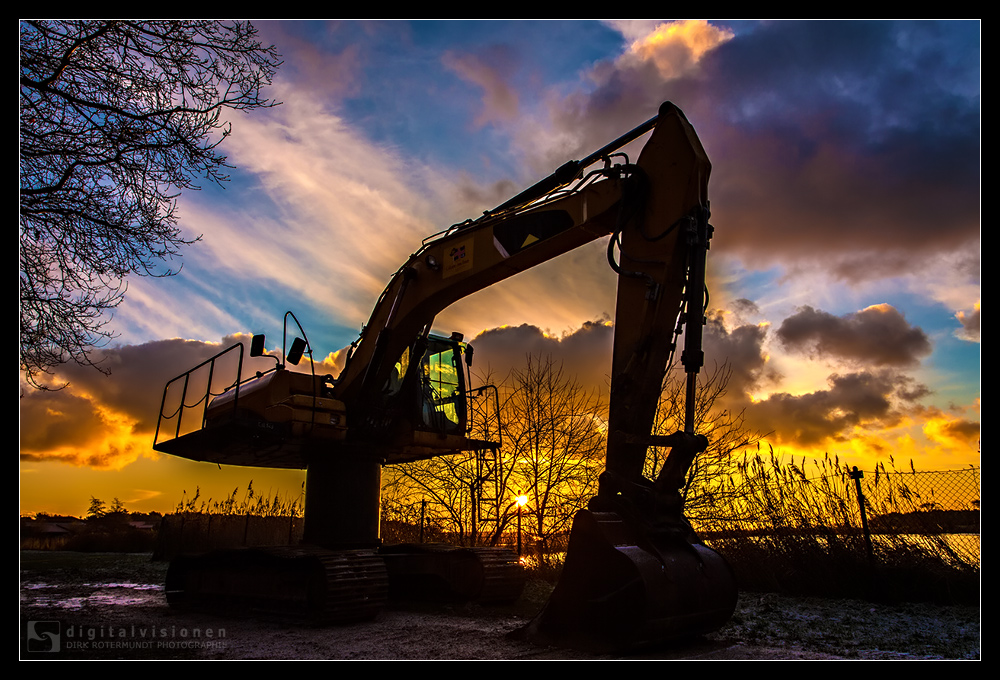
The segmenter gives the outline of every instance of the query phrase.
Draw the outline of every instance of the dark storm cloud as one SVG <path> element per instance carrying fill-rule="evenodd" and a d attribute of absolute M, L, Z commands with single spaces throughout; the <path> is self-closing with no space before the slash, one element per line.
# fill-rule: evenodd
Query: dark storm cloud
<path fill-rule="evenodd" d="M 899 422 L 908 406 L 912 406 L 915 398 L 926 393 L 926 389 L 908 377 L 893 371 L 865 372 L 829 376 L 830 389 L 799 395 L 777 393 L 747 408 L 747 417 L 752 426 L 764 432 L 771 432 L 777 441 L 805 446 L 815 446 L 829 440 L 844 441 L 855 438 L 854 428 L 873 429 L 889 427 Z"/>
<path fill-rule="evenodd" d="M 762 382 L 771 382 L 778 378 L 767 366 L 763 345 L 767 335 L 766 327 L 749 324 L 740 325 L 730 331 L 723 325 L 721 315 L 710 315 L 704 332 L 704 349 L 708 365 L 715 363 L 727 363 L 732 370 L 728 391 L 731 401 L 740 403 L 738 408 L 742 408 L 749 395 L 761 386 Z"/>
<path fill-rule="evenodd" d="M 594 68 L 595 90 L 566 99 L 559 114 L 569 128 L 584 130 L 635 118 L 635 110 L 652 111 L 667 98 L 680 105 L 696 128 L 713 163 L 711 194 L 717 244 L 757 266 L 815 260 L 838 276 L 872 278 L 911 271 L 914 255 L 930 255 L 977 242 L 979 230 L 980 99 L 979 86 L 980 30 L 978 22 L 823 22 L 734 23 L 735 36 L 707 52 L 695 68 L 683 74 L 665 74 L 650 60 L 621 60 Z M 851 266 L 860 257 L 866 266 Z M 604 129 L 587 134 L 598 138 Z"/>
<path fill-rule="evenodd" d="M 714 161 L 713 192 L 716 221 L 727 226 L 719 238 L 768 260 L 786 253 L 808 256 L 822 247 L 824 255 L 870 250 L 927 253 L 940 246 L 952 247 L 979 237 L 979 40 L 976 22 L 775 22 L 737 36 L 706 57 L 704 87 L 711 90 L 711 102 L 707 145 Z M 906 271 L 908 262 L 898 257 L 852 273 L 862 276 Z"/>
<path fill-rule="evenodd" d="M 856 439 L 899 424 L 905 416 L 918 414 L 918 401 L 930 394 L 927 387 L 895 369 L 883 369 L 830 375 L 828 388 L 801 395 L 776 393 L 761 401 L 751 403 L 750 394 L 781 379 L 769 367 L 763 347 L 767 337 L 767 327 L 747 324 L 727 330 L 720 314 L 712 314 L 705 330 L 704 342 L 707 361 L 704 374 L 711 377 L 716 365 L 726 363 L 731 370 L 725 392 L 717 406 L 737 413 L 745 410 L 748 426 L 757 431 L 771 433 L 776 442 L 806 446 Z M 501 380 L 511 368 L 523 365 L 527 354 L 551 356 L 587 386 L 601 385 L 606 390 L 614 328 L 605 324 L 593 323 L 561 338 L 547 336 L 538 328 L 528 325 L 495 329 L 485 332 L 474 340 L 478 368 L 481 373 L 487 363 L 495 372 L 494 380 Z M 872 355 L 857 349 L 857 338 L 841 337 L 833 349 L 852 356 L 856 354 L 872 359 Z M 904 354 L 889 352 L 885 357 L 876 357 L 885 365 L 892 365 Z M 861 327 L 870 331 L 878 326 L 872 319 L 862 319 Z M 850 322 L 826 315 L 836 325 L 846 326 L 850 331 Z M 878 439 L 869 439 L 868 448 L 878 447 Z M 911 348 L 911 356 L 919 352 Z"/>
<path fill-rule="evenodd" d="M 759 306 L 754 302 L 745 298 L 740 298 L 731 302 L 732 311 L 742 318 L 753 316 L 759 316 L 761 313 Z"/>
<path fill-rule="evenodd" d="M 475 348 L 475 373 L 482 375 L 491 372 L 493 382 L 501 381 L 513 368 L 523 368 L 529 355 L 545 357 L 550 356 L 556 361 L 562 363 L 566 375 L 573 376 L 586 387 L 602 389 L 606 395 L 610 380 L 611 360 L 614 332 L 612 326 L 599 322 L 586 322 L 577 330 L 559 337 L 548 335 L 538 328 L 528 324 L 512 327 L 496 328 L 482 332 L 471 343 Z"/>
<path fill-rule="evenodd" d="M 932 351 L 931 342 L 922 329 L 909 325 L 901 313 L 892 307 L 882 304 L 840 317 L 806 306 L 792 316 L 785 319 L 777 331 L 777 337 L 787 349 L 802 352 L 812 352 L 821 357 L 838 357 L 875 366 L 913 366 Z"/>
<path fill-rule="evenodd" d="M 608 393 L 614 335 L 614 325 L 599 321 L 584 323 L 579 329 L 559 337 L 548 335 L 538 328 L 529 324 L 486 330 L 471 342 L 475 347 L 476 372 L 482 374 L 488 368 L 492 370 L 495 380 L 500 380 L 513 368 L 523 367 L 528 355 L 550 357 L 562 363 L 567 374 L 574 375 L 587 387 L 597 387 Z M 706 373 L 711 373 L 716 366 L 726 365 L 731 371 L 728 388 L 729 400 L 741 410 L 749 393 L 755 390 L 761 383 L 776 378 L 768 369 L 762 346 L 766 335 L 766 328 L 753 325 L 742 325 L 728 331 L 717 313 L 709 316 L 704 335 L 704 347 L 707 360 Z"/>

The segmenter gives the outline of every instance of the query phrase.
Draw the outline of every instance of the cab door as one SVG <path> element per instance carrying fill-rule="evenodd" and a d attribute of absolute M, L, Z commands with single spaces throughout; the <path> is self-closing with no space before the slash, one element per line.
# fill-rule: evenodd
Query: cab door
<path fill-rule="evenodd" d="M 462 345 L 459 341 L 429 336 L 428 347 L 421 364 L 421 386 L 420 407 L 422 428 L 446 434 L 465 434 L 467 421 L 464 374 L 461 367 Z"/>

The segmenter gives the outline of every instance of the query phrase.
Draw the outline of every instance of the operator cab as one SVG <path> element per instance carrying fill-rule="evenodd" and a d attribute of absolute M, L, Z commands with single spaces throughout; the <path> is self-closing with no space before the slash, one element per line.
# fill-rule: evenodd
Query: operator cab
<path fill-rule="evenodd" d="M 412 356 L 423 343 L 419 342 L 404 351 L 394 366 L 385 391 L 388 399 L 398 398 L 415 410 L 414 429 L 460 435 L 466 432 L 468 419 L 466 399 L 467 387 L 467 373 L 462 367 L 463 355 L 467 366 L 471 364 L 472 348 L 462 341 L 462 335 L 454 332 L 451 337 L 428 335 L 426 342 L 426 348 L 418 366 L 413 366 Z"/>

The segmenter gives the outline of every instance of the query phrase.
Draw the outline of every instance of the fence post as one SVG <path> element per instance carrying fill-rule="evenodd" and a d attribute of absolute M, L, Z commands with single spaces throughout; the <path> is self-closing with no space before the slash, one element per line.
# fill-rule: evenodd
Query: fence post
<path fill-rule="evenodd" d="M 857 466 L 854 466 L 850 474 L 851 478 L 855 480 L 857 494 L 862 526 L 865 542 L 867 558 L 870 565 L 874 565 L 874 558 L 871 537 L 867 521 L 864 499 L 860 481 L 863 476 L 863 472 L 859 470 Z"/>
<path fill-rule="evenodd" d="M 419 536 L 419 543 L 424 543 L 424 533 L 425 515 L 425 511 L 427 503 L 426 499 L 422 499 L 421 502 L 420 525 Z"/>

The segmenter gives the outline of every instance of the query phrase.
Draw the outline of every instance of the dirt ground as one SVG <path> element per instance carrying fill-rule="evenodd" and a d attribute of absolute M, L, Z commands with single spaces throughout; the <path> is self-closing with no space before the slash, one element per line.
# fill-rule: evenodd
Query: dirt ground
<path fill-rule="evenodd" d="M 271 621 L 226 618 L 173 610 L 166 603 L 162 586 L 167 565 L 151 562 L 148 554 L 94 554 L 22 551 L 21 556 L 21 658 L 27 660 L 89 659 L 167 659 L 494 660 L 859 659 L 980 659 L 980 607 L 919 604 L 880 605 L 861 601 L 794 598 L 772 594 L 742 593 L 734 618 L 718 632 L 681 645 L 610 656 L 563 649 L 537 647 L 509 635 L 526 624 L 545 600 L 550 589 L 544 582 L 530 582 L 521 599 L 513 605 L 496 609 L 473 605 L 393 607 L 371 622 L 339 627 L 298 627 Z"/>

